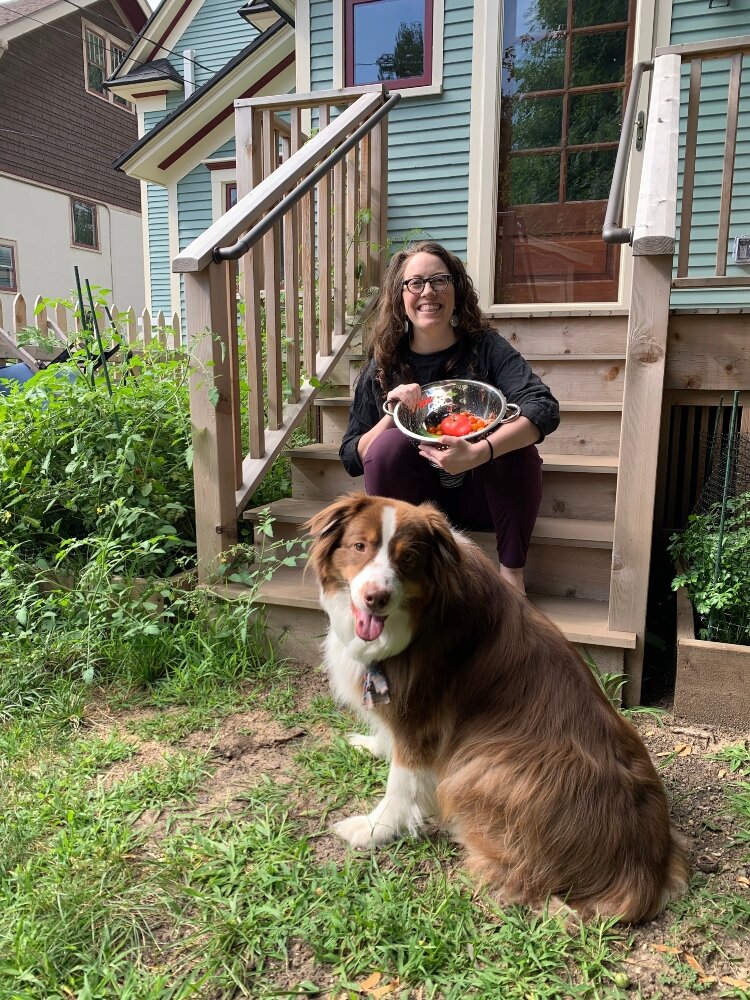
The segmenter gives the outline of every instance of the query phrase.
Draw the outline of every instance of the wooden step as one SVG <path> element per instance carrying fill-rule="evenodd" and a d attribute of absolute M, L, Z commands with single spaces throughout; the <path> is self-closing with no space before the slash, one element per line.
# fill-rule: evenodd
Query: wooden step
<path fill-rule="evenodd" d="M 505 315 L 491 317 L 491 323 L 503 337 L 525 356 L 530 353 L 548 352 L 556 354 L 595 353 L 609 354 L 619 351 L 624 352 L 627 339 L 627 311 L 623 310 L 619 315 L 573 315 L 565 316 L 558 312 L 547 316 L 539 316 L 536 309 L 534 315 L 520 315 L 513 317 Z"/>
<path fill-rule="evenodd" d="M 604 521 L 541 517 L 536 522 L 533 538 L 536 543 L 545 544 L 611 549 L 613 534 L 613 524 Z M 286 526 L 297 528 L 304 524 L 326 505 L 326 501 L 285 498 L 266 506 L 248 509 L 243 512 L 243 519 L 255 522 L 268 511 L 278 527 Z M 294 537 L 295 532 L 288 535 L 275 530 L 274 537 L 279 538 Z M 489 533 L 476 532 L 471 534 L 480 535 Z"/>
<path fill-rule="evenodd" d="M 303 569 L 282 567 L 260 588 L 255 601 L 265 609 L 269 638 L 280 653 L 303 663 L 316 667 L 321 661 L 320 647 L 327 629 L 327 620 L 319 606 L 317 585 L 309 573 L 303 576 Z M 616 673 L 623 671 L 623 651 L 635 648 L 636 638 L 634 633 L 615 631 L 608 629 L 608 604 L 604 601 L 538 596 L 531 593 L 530 600 L 559 627 L 568 640 L 596 663 L 600 670 Z M 248 588 L 232 584 L 207 588 L 217 596 L 229 600 L 248 596 Z"/>
<path fill-rule="evenodd" d="M 614 518 L 617 460 L 611 457 L 593 456 L 558 456 L 546 457 L 543 465 L 544 485 L 540 515 L 547 517 L 563 517 L 581 520 L 610 520 Z M 339 460 L 337 447 L 329 445 L 315 444 L 289 451 L 292 461 L 292 495 L 301 499 L 330 500 L 343 493 L 362 489 L 362 479 L 350 477 Z"/>
<path fill-rule="evenodd" d="M 619 447 L 622 404 L 620 400 L 595 402 L 560 401 L 561 419 L 560 426 L 539 445 L 541 455 L 564 454 L 614 455 L 618 453 Z M 338 397 L 317 398 L 315 402 L 320 416 L 321 443 L 333 445 L 339 443 L 347 427 L 351 399 L 347 395 Z"/>
<path fill-rule="evenodd" d="M 603 521 L 580 521 L 563 518 L 542 517 L 537 520 L 526 564 L 525 575 L 527 588 L 541 594 L 602 600 L 608 599 L 611 571 L 612 523 Z M 326 500 L 302 500 L 288 498 L 267 506 L 247 511 L 243 516 L 250 520 L 257 520 L 268 510 L 274 519 L 274 538 L 282 541 L 303 536 L 302 527 L 307 520 L 326 505 Z M 496 539 L 493 531 L 466 531 L 467 535 L 477 544 L 493 562 L 497 562 Z"/>

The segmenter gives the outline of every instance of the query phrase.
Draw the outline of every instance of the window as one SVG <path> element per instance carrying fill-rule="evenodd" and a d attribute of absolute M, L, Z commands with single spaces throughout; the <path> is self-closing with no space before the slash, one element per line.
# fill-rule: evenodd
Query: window
<path fill-rule="evenodd" d="M 346 0 L 345 23 L 345 82 L 348 87 L 377 83 L 399 88 L 432 85 L 433 0 Z"/>
<path fill-rule="evenodd" d="M 72 243 L 76 246 L 95 250 L 99 250 L 99 241 L 97 211 L 97 205 L 77 199 L 71 199 L 72 235 Z"/>
<path fill-rule="evenodd" d="M 0 240 L 0 291 L 11 292 L 16 292 L 18 289 L 16 255 L 16 247 L 15 242 Z"/>
<path fill-rule="evenodd" d="M 126 50 L 121 43 L 100 29 L 83 23 L 85 87 L 88 92 L 129 111 L 134 111 L 131 103 L 111 92 L 104 85 L 104 81 L 113 74 L 126 54 Z"/>
<path fill-rule="evenodd" d="M 237 195 L 237 184 L 234 182 L 225 183 L 225 210 L 227 211 L 237 203 L 238 196 Z"/>

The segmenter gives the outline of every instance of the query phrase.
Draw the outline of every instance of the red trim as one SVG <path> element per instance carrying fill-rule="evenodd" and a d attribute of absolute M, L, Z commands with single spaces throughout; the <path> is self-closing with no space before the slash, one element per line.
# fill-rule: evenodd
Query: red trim
<path fill-rule="evenodd" d="M 146 91 L 134 93 L 132 100 L 137 100 L 138 98 L 149 97 L 165 96 L 168 92 L 167 90 L 160 90 L 156 91 Z"/>
<path fill-rule="evenodd" d="M 236 182 L 228 182 L 225 186 L 225 211 L 229 211 L 233 206 L 231 196 L 233 192 L 235 195 L 235 202 L 236 204 L 237 186 Z"/>
<path fill-rule="evenodd" d="M 176 150 L 158 165 L 159 169 L 166 170 L 220 124 L 234 113 L 234 103 L 232 103 L 207 123 Z M 281 72 L 295 61 L 295 54 L 291 53 L 280 62 L 237 99 L 245 99 L 254 96 Z"/>
<path fill-rule="evenodd" d="M 424 36 L 423 40 L 424 48 L 424 71 L 421 76 L 382 81 L 374 80 L 365 82 L 382 84 L 386 89 L 399 89 L 430 85 L 433 81 L 433 69 L 432 65 L 433 47 L 433 0 L 424 0 Z M 344 30 L 345 60 L 345 86 L 354 86 L 354 7 L 376 2 L 381 2 L 381 0 L 346 0 Z"/>
<path fill-rule="evenodd" d="M 213 162 L 209 161 L 204 164 L 208 169 L 210 171 L 215 170 L 232 169 L 236 169 L 236 159 L 227 159 L 225 160 L 218 160 Z"/>
<path fill-rule="evenodd" d="M 147 20 L 146 14 L 136 0 L 117 0 L 119 7 L 137 34 L 143 28 Z"/>
<path fill-rule="evenodd" d="M 159 51 L 164 41 L 182 16 L 192 1 L 193 0 L 185 0 L 181 7 L 164 32 L 160 36 L 158 42 L 147 57 L 146 61 L 151 61 Z"/>

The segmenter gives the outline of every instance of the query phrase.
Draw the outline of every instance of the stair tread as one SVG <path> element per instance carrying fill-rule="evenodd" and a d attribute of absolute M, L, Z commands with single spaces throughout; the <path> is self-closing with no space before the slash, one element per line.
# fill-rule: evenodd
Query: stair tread
<path fill-rule="evenodd" d="M 576 598 L 549 597 L 529 594 L 531 602 L 558 626 L 569 641 L 573 642 L 627 649 L 635 649 L 636 639 L 635 633 L 612 630 L 608 628 L 608 602 Z M 271 580 L 263 584 L 257 595 L 258 602 L 269 605 L 278 605 L 320 611 L 317 585 L 309 573 L 304 577 L 302 567 L 281 567 L 274 574 Z M 245 586 L 228 584 L 220 587 L 207 587 L 210 591 L 218 596 L 230 599 L 246 596 L 249 591 Z"/>
<path fill-rule="evenodd" d="M 611 521 L 544 517 L 539 517 L 536 522 L 533 537 L 535 541 L 540 542 L 582 545 L 586 547 L 610 548 L 613 540 L 613 525 Z M 301 525 L 326 506 L 328 501 L 319 501 L 308 499 L 286 498 L 264 506 L 245 510 L 242 516 L 247 520 L 257 520 L 260 513 L 269 510 L 273 518 L 280 522 Z M 490 532 L 467 532 L 472 538 L 490 534 Z"/>
<path fill-rule="evenodd" d="M 599 473 L 617 473 L 619 462 L 617 456 L 604 456 L 545 454 L 543 458 L 544 467 L 549 471 L 577 471 Z M 315 443 L 301 447 L 289 449 L 287 454 L 292 457 L 326 461 L 334 460 L 339 461 L 338 448 L 332 445 Z"/>
<path fill-rule="evenodd" d="M 614 401 L 604 400 L 600 401 L 578 400 L 558 400 L 561 411 L 601 412 L 620 412 L 622 408 L 622 401 Z M 354 397 L 348 396 L 327 397 L 317 396 L 314 401 L 314 405 L 322 408 L 326 406 L 341 407 L 347 407 L 351 405 Z"/>

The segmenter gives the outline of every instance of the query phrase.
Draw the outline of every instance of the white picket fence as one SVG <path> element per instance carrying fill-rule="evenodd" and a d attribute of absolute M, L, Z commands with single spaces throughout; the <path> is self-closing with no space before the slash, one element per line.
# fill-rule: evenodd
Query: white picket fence
<path fill-rule="evenodd" d="M 75 342 L 81 327 L 80 318 L 60 303 L 53 310 L 46 306 L 41 296 L 36 299 L 33 310 L 29 310 L 23 294 L 19 293 L 14 298 L 12 314 L 4 321 L 2 303 L 0 299 L 0 365 L 4 361 L 23 361 L 35 368 L 38 361 L 47 361 L 59 354 L 71 341 Z M 113 304 L 109 310 L 111 321 L 103 306 L 96 306 L 97 321 L 104 340 L 109 342 L 114 328 L 131 350 L 136 351 L 156 341 L 165 349 L 180 350 L 182 346 L 182 331 L 179 313 L 175 313 L 170 324 L 161 310 L 153 320 L 147 308 L 138 316 L 133 307 L 123 311 Z M 39 345 L 18 346 L 18 333 L 30 329 L 38 331 L 40 338 L 48 342 L 52 335 L 60 346 L 52 348 Z"/>

